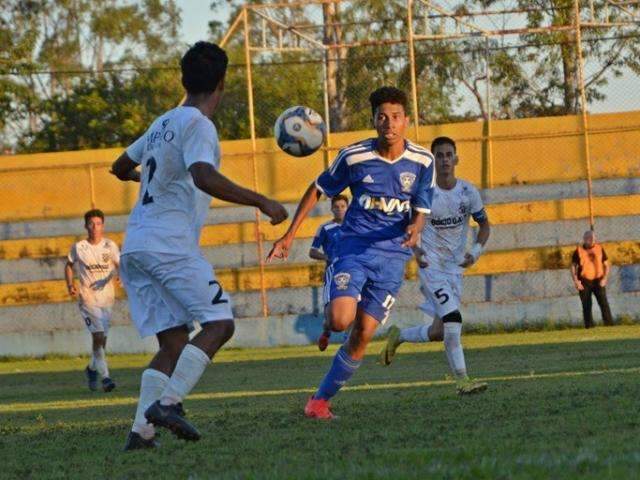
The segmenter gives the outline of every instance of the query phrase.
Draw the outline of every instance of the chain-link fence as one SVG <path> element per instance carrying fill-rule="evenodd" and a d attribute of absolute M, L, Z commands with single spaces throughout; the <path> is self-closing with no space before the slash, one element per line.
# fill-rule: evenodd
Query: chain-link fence
<path fill-rule="evenodd" d="M 310 183 L 342 147 L 372 134 L 369 92 L 382 85 L 395 85 L 409 93 L 412 121 L 408 137 L 427 147 L 435 136 L 446 135 L 457 140 L 459 160 L 457 175 L 480 188 L 493 227 L 486 254 L 465 275 L 463 302 L 470 321 L 512 323 L 545 320 L 581 320 L 580 304 L 569 270 L 572 254 L 585 231 L 594 228 L 612 264 L 608 288 L 614 316 L 635 316 L 640 302 L 640 220 L 640 68 L 638 47 L 640 6 L 636 1 L 618 1 L 492 2 L 415 1 L 411 2 L 331 1 L 246 5 L 222 41 L 231 58 L 222 105 L 214 120 L 222 138 L 225 170 L 234 180 L 289 203 L 297 201 Z M 227 289 L 235 290 L 237 316 L 322 314 L 322 264 L 307 257 L 314 230 L 331 216 L 325 201 L 306 222 L 288 264 L 264 265 L 265 252 L 281 231 L 242 213 L 223 213 L 229 221 L 206 227 L 202 244 Z M 125 214 L 136 197 L 130 187 L 107 187 L 99 181 L 113 152 L 103 153 L 105 161 L 68 163 L 66 172 L 87 176 L 85 200 L 70 203 L 47 184 L 46 176 L 37 164 L 30 181 L 43 192 L 20 216 L 6 208 L 2 220 L 78 215 L 90 205 L 105 206 L 110 214 Z M 329 131 L 325 147 L 311 158 L 295 159 L 279 151 L 272 137 L 272 127 L 280 112 L 293 105 L 306 105 L 324 115 Z M 398 320 L 417 322 L 417 305 L 422 302 L 414 263 L 407 268 L 407 281 L 395 306 Z M 24 162 L 19 159 L 4 163 L 2 174 L 13 186 L 25 181 Z M 18 188 L 3 188 L 3 203 L 23 209 Z"/>

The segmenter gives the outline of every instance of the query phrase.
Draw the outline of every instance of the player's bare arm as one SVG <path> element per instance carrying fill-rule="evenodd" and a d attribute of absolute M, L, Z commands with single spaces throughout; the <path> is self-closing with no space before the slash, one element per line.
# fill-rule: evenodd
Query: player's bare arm
<path fill-rule="evenodd" d="M 311 247 L 309 251 L 309 257 L 316 260 L 326 261 L 328 260 L 328 256 L 317 248 Z"/>
<path fill-rule="evenodd" d="M 425 226 L 426 216 L 424 213 L 420 212 L 414 210 L 411 221 L 406 228 L 406 235 L 405 240 L 402 244 L 403 247 L 413 248 L 417 245 L 420 238 L 420 234 Z"/>
<path fill-rule="evenodd" d="M 600 287 L 606 287 L 608 281 L 608 277 L 610 272 L 610 264 L 609 260 L 605 260 L 603 263 L 604 268 L 604 272 L 603 277 L 599 282 Z"/>
<path fill-rule="evenodd" d="M 75 287 L 73 279 L 74 275 L 73 270 L 73 263 L 69 261 L 65 265 L 65 277 L 68 293 L 73 297 L 77 297 L 77 291 Z"/>
<path fill-rule="evenodd" d="M 138 164 L 131 159 L 126 152 L 123 152 L 112 165 L 110 172 L 122 181 L 131 181 L 140 182 L 140 172 L 136 170 Z"/>
<path fill-rule="evenodd" d="M 243 205 L 247 205 L 256 207 L 271 219 L 271 224 L 276 225 L 284 221 L 288 216 L 286 209 L 278 202 L 270 199 L 258 193 L 240 186 L 236 184 L 221 174 L 210 164 L 202 162 L 195 162 L 189 169 L 196 187 L 208 194 L 221 200 Z"/>
<path fill-rule="evenodd" d="M 308 188 L 301 200 L 294 215 L 293 219 L 286 233 L 279 239 L 275 242 L 267 257 L 267 261 L 271 261 L 275 258 L 286 259 L 288 256 L 290 247 L 295 237 L 297 231 L 308 214 L 317 203 L 322 193 L 313 182 Z"/>
<path fill-rule="evenodd" d="M 470 252 L 465 253 L 465 260 L 460 264 L 463 268 L 467 268 L 475 263 L 481 255 L 490 235 L 490 223 L 487 217 L 479 221 L 478 220 L 479 229 L 475 243 Z"/>

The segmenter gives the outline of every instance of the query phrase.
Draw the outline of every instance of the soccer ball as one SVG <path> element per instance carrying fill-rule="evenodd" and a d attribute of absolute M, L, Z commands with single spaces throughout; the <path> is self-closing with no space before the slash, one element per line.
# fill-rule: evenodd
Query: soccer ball
<path fill-rule="evenodd" d="M 318 150 L 324 142 L 326 132 L 326 128 L 322 117 L 312 109 L 304 106 L 295 106 L 284 111 L 277 119 L 274 126 L 274 133 L 278 145 L 282 150 L 291 155 L 298 157 L 304 157 L 312 154 Z"/>

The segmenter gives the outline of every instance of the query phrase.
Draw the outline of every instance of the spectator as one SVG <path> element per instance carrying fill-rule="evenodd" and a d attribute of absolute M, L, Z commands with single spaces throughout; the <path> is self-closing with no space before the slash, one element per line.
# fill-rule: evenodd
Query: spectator
<path fill-rule="evenodd" d="M 571 269 L 574 284 L 579 294 L 582 305 L 585 328 L 590 328 L 594 326 L 592 315 L 592 294 L 595 296 L 602 313 L 603 323 L 608 326 L 613 325 L 612 316 L 606 295 L 606 286 L 610 269 L 610 264 L 605 251 L 601 245 L 596 242 L 595 232 L 591 231 L 586 231 L 583 237 L 583 244 L 578 246 L 573 255 Z"/>

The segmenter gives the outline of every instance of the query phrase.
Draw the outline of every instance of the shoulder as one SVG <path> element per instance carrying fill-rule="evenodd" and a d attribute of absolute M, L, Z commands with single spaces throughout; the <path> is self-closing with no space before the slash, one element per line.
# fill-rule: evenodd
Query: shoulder
<path fill-rule="evenodd" d="M 458 178 L 458 183 L 460 191 L 467 195 L 475 195 L 480 196 L 480 193 L 477 187 L 467 180 Z"/>
<path fill-rule="evenodd" d="M 340 226 L 340 225 L 332 220 L 327 222 L 326 222 L 321 225 L 321 229 L 325 231 L 328 231 L 333 229 Z"/>
<path fill-rule="evenodd" d="M 346 163 L 350 165 L 367 159 L 375 157 L 375 150 L 374 139 L 370 138 L 350 145 L 341 149 L 336 157 L 336 161 L 346 161 Z"/>
<path fill-rule="evenodd" d="M 428 167 L 433 164 L 434 158 L 431 152 L 427 149 L 421 146 L 407 140 L 407 145 L 404 157 L 405 158 Z"/>
<path fill-rule="evenodd" d="M 118 248 L 116 243 L 112 240 L 107 238 L 105 238 L 105 245 L 104 243 L 105 248 L 110 249 L 116 249 Z"/>

